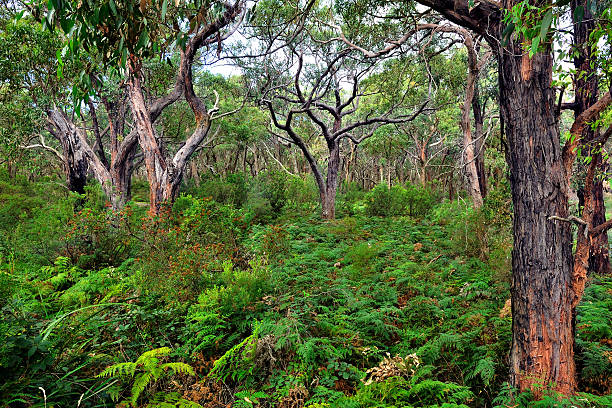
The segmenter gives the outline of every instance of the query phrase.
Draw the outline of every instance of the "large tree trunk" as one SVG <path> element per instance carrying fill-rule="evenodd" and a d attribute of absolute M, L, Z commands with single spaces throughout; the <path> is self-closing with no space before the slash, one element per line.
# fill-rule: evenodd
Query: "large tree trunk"
<path fill-rule="evenodd" d="M 87 176 L 89 168 L 89 164 L 86 156 L 81 148 L 81 144 L 75 132 L 63 123 L 64 116 L 55 111 L 49 111 L 48 116 L 49 123 L 53 128 L 49 129 L 53 135 L 60 143 L 62 150 L 62 169 L 66 178 L 66 184 L 68 189 L 79 194 L 84 194 L 87 181 Z"/>
<path fill-rule="evenodd" d="M 115 210 L 121 208 L 129 198 L 133 153 L 122 161 L 118 161 L 111 166 L 111 171 L 104 166 L 101 160 L 88 143 L 85 133 L 80 129 L 62 112 L 58 110 L 48 111 L 48 118 L 55 128 L 58 135 L 62 135 L 60 138 L 67 163 L 70 163 L 71 173 L 76 173 L 75 179 L 79 186 L 84 187 L 85 180 L 84 175 L 79 175 L 77 170 L 90 168 Z M 75 181 L 69 179 L 69 183 Z"/>
<path fill-rule="evenodd" d="M 520 43 L 512 42 L 499 50 L 500 94 L 500 105 L 509 147 L 507 158 L 509 164 L 514 212 L 514 248 L 512 253 L 513 281 L 511 290 L 513 335 L 510 359 L 510 376 L 512 384 L 522 391 L 533 389 L 537 397 L 540 393 L 532 387 L 538 383 L 550 386 L 566 395 L 573 393 L 576 385 L 573 351 L 572 287 L 572 237 L 569 223 L 550 220 L 551 216 L 568 217 L 568 195 L 565 172 L 561 163 L 561 150 L 557 117 L 555 111 L 555 96 L 552 86 L 552 58 L 550 53 L 538 53 L 531 60 L 524 52 Z M 503 5 L 508 8 L 513 5 L 507 1 Z"/>

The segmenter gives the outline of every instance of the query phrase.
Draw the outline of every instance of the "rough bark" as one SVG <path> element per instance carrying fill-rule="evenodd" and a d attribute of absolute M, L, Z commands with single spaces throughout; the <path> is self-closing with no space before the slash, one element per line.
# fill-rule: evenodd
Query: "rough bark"
<path fill-rule="evenodd" d="M 501 5 L 493 2 L 481 2 L 471 10 L 456 7 L 457 1 L 467 7 L 467 0 L 417 0 L 422 4 L 432 7 L 453 22 L 484 36 L 498 55 L 501 118 L 504 124 L 509 148 L 507 152 L 514 210 L 513 224 L 514 248 L 512 253 L 513 281 L 511 290 L 513 326 L 513 336 L 510 357 L 510 382 L 522 391 L 532 389 L 538 397 L 541 393 L 532 386 L 540 382 L 564 394 L 571 394 L 576 390 L 575 365 L 573 357 L 572 258 L 572 236 L 569 223 L 551 221 L 550 216 L 566 217 L 568 213 L 568 185 L 562 159 L 557 116 L 555 112 L 555 94 L 551 86 L 552 76 L 552 57 L 550 51 L 538 53 L 531 58 L 525 53 L 519 40 L 511 39 L 501 47 L 504 25 L 501 20 L 502 9 L 510 9 L 516 4 L 516 0 L 504 0 Z M 542 6 L 533 0 L 532 5 Z"/>
<path fill-rule="evenodd" d="M 87 176 L 89 168 L 89 164 L 86 156 L 80 147 L 81 145 L 79 140 L 75 138 L 75 134 L 64 128 L 60 128 L 55 134 L 60 143 L 62 149 L 63 155 L 62 169 L 66 178 L 66 184 L 69 190 L 81 194 L 85 194 L 85 187 L 87 183 Z"/>
<path fill-rule="evenodd" d="M 325 190 L 322 194 L 322 219 L 335 219 L 335 205 L 338 182 L 338 174 L 340 163 L 340 148 L 338 140 L 334 140 L 328 143 L 329 157 L 328 163 L 327 176 L 325 186 Z"/>
<path fill-rule="evenodd" d="M 47 112 L 48 120 L 52 125 L 60 139 L 62 146 L 63 153 L 67 163 L 72 163 L 71 168 L 85 168 L 85 176 L 87 172 L 87 167 L 91 169 L 95 177 L 99 181 L 108 197 L 112 196 L 112 192 L 109 188 L 112 184 L 110 173 L 102 163 L 100 159 L 88 143 L 85 132 L 77 127 L 63 112 L 58 109 L 54 109 Z"/>
<path fill-rule="evenodd" d="M 568 190 L 564 170 L 560 163 L 561 153 L 558 124 L 555 112 L 555 94 L 551 87 L 552 75 L 552 59 L 549 53 L 538 53 L 531 60 L 524 52 L 521 45 L 516 43 L 502 49 L 499 56 L 501 113 L 506 125 L 505 130 L 510 148 L 507 157 L 510 168 L 514 215 L 513 283 L 511 291 L 513 326 L 510 372 L 512 383 L 522 391 L 532 389 L 534 384 L 549 386 L 564 394 L 571 394 L 575 389 L 575 366 L 573 356 L 573 327 L 571 293 L 572 264 L 571 231 L 570 225 L 549 220 L 548 216 L 568 217 Z"/>

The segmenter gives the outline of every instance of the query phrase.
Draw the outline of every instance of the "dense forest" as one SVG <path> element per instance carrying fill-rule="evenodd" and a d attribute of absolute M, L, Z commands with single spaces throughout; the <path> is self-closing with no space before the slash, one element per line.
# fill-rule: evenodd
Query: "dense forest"
<path fill-rule="evenodd" d="M 118 407 L 441 408 L 612 407 L 612 279 L 608 238 L 612 214 L 608 151 L 612 132 L 612 3 L 608 0 L 353 0 L 320 1 L 312 0 L 2 0 L 0 10 L 0 407 Z"/>

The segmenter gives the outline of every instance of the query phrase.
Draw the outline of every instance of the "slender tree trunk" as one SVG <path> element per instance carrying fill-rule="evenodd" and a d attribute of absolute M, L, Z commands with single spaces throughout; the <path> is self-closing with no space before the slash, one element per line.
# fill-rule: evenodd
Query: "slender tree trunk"
<path fill-rule="evenodd" d="M 150 190 L 149 199 L 150 210 L 154 213 L 158 212 L 164 200 L 164 193 L 165 181 L 163 176 L 167 169 L 167 164 L 155 137 L 153 128 L 149 113 L 146 106 L 143 94 L 140 77 L 140 63 L 132 57 L 128 63 L 129 70 L 127 84 L 129 100 L 132 108 L 132 114 L 138 135 L 138 140 L 144 155 L 144 161 Z"/>
<path fill-rule="evenodd" d="M 321 192 L 322 216 L 323 219 L 331 220 L 335 219 L 335 205 L 338 181 L 338 175 L 340 163 L 340 148 L 338 140 L 328 142 L 329 156 L 326 182 L 325 183 L 325 190 Z"/>
<path fill-rule="evenodd" d="M 487 185 L 484 161 L 485 155 L 485 143 L 483 129 L 483 109 L 481 106 L 479 98 L 479 93 L 478 80 L 476 80 L 474 91 L 474 96 L 472 102 L 472 108 L 474 119 L 475 150 L 475 158 L 480 194 L 483 199 L 487 196 Z"/>
<path fill-rule="evenodd" d="M 595 69 L 592 65 L 592 56 L 593 50 L 589 43 L 589 37 L 595 28 L 596 22 L 586 0 L 573 0 L 571 4 L 572 16 L 574 19 L 576 7 L 583 7 L 584 17 L 579 21 L 574 21 L 574 34 L 573 39 L 576 52 L 574 59 L 574 65 L 577 72 L 575 82 L 575 99 L 576 107 L 574 111 L 576 118 L 598 100 L 598 86 L 599 78 Z M 606 274 L 610 271 L 610 263 L 608 247 L 608 236 L 604 233 L 592 239 L 590 250 L 589 265 L 589 270 L 599 273 Z M 592 226 L 596 227 L 606 221 L 602 181 L 597 176 L 593 181 L 591 194 L 593 207 Z M 582 138 L 588 143 L 594 139 L 595 133 L 591 127 L 587 126 L 583 131 Z M 599 171 L 604 172 L 607 168 L 607 164 L 603 159 L 598 151 L 593 153 L 590 146 L 586 154 L 600 156 L 600 164 Z"/>
<path fill-rule="evenodd" d="M 511 291 L 513 336 L 510 358 L 510 376 L 512 384 L 522 391 L 532 389 L 538 397 L 541 393 L 532 386 L 540 382 L 566 395 L 573 393 L 576 387 L 573 341 L 572 296 L 572 235 L 569 223 L 550 220 L 550 216 L 568 217 L 568 189 L 561 160 L 558 120 L 555 110 L 555 95 L 552 86 L 552 58 L 549 52 L 536 54 L 531 60 L 524 52 L 520 43 L 512 42 L 499 50 L 500 94 L 500 107 L 510 148 L 507 155 L 509 165 L 514 209 L 513 280 Z M 504 7 L 510 8 L 512 4 L 505 0 Z"/>
<path fill-rule="evenodd" d="M 470 110 L 474 94 L 476 75 L 470 70 L 467 79 L 466 94 L 464 104 L 462 105 L 461 126 L 463 133 L 463 151 L 464 169 L 467 180 L 467 186 L 468 192 L 472 200 L 474 207 L 479 208 L 483 205 L 483 198 L 481 193 L 478 174 L 475 147 L 470 124 Z"/>
<path fill-rule="evenodd" d="M 610 274 L 610 265 L 608 235 L 607 233 L 603 233 L 592 239 L 589 262 L 589 267 L 591 271 L 601 274 Z M 593 199 L 594 203 L 593 228 L 606 222 L 604 198 L 603 193 L 603 181 L 598 178 L 593 184 Z M 607 167 L 607 163 L 603 162 L 600 165 L 600 171 L 606 171 Z"/>

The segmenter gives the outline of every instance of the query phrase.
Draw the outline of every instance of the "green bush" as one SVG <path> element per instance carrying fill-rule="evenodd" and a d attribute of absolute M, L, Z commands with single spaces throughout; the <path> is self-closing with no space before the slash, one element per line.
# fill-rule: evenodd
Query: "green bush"
<path fill-rule="evenodd" d="M 314 178 L 309 175 L 304 177 L 296 176 L 288 176 L 287 180 L 286 195 L 288 204 L 295 208 L 299 209 L 305 207 L 310 209 L 319 202 L 319 191 Z"/>
<path fill-rule="evenodd" d="M 229 175 L 224 179 L 218 176 L 201 181 L 199 186 L 188 188 L 185 193 L 195 196 L 203 198 L 209 197 L 219 203 L 228 204 L 240 208 L 246 203 L 248 194 L 249 186 L 247 175 L 243 173 L 234 173 Z"/>
<path fill-rule="evenodd" d="M 385 184 L 379 184 L 366 195 L 366 214 L 374 216 L 393 216 L 408 215 L 418 217 L 427 215 L 437 201 L 436 194 L 431 190 L 409 184 L 405 187 L 401 185 L 395 185 L 390 188 Z"/>
<path fill-rule="evenodd" d="M 223 262 L 231 260 L 240 266 L 246 264 L 240 242 L 248 227 L 248 223 L 242 211 L 231 206 L 218 203 L 210 199 L 200 199 L 184 194 L 175 202 L 173 207 L 164 209 L 159 216 L 145 220 L 140 228 L 136 233 L 139 244 L 137 266 L 138 272 L 137 276 L 138 284 L 145 289 L 172 302 L 195 300 L 200 292 L 214 284 L 217 276 L 223 269 Z"/>
<path fill-rule="evenodd" d="M 259 174 L 253 181 L 253 185 L 250 191 L 247 206 L 254 215 L 256 220 L 264 223 L 271 222 L 279 216 L 289 200 L 287 191 L 288 185 L 288 175 L 284 172 L 277 170 L 270 170 Z"/>

